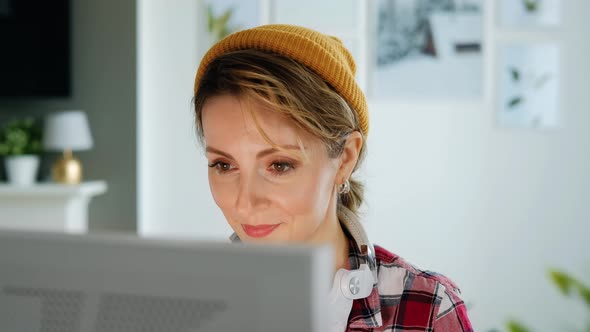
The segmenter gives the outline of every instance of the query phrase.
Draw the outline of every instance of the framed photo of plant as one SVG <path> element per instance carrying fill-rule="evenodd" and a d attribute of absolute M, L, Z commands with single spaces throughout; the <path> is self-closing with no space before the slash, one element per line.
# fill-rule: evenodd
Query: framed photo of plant
<path fill-rule="evenodd" d="M 557 42 L 530 44 L 522 43 L 502 46 L 500 56 L 500 72 L 498 92 L 499 92 L 498 122 L 501 127 L 524 128 L 554 128 L 560 126 L 560 95 L 559 90 L 560 82 L 560 50 Z"/>
<path fill-rule="evenodd" d="M 505 27 L 518 27 L 523 28 L 546 27 L 555 27 L 560 24 L 561 8 L 561 0 L 501 0 L 500 16 L 500 24 Z"/>

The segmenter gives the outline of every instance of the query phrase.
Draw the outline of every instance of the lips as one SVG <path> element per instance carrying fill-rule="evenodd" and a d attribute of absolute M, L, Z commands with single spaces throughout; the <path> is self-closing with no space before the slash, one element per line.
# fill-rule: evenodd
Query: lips
<path fill-rule="evenodd" d="M 265 237 L 272 233 L 280 224 L 270 224 L 256 225 L 242 224 L 242 227 L 247 235 L 254 238 L 260 238 Z"/>

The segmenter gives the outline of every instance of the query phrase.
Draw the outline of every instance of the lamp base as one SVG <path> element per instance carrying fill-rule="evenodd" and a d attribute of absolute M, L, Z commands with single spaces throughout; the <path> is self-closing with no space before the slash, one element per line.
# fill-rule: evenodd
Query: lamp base
<path fill-rule="evenodd" d="M 83 171 L 81 162 L 76 158 L 72 154 L 71 150 L 64 150 L 62 157 L 56 160 L 52 168 L 52 175 L 53 181 L 60 183 L 67 184 L 77 184 L 81 183 Z"/>

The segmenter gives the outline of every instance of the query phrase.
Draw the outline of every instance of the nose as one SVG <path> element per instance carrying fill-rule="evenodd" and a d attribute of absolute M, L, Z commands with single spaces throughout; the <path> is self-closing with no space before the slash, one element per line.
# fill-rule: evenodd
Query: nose
<path fill-rule="evenodd" d="M 263 206 L 266 201 L 264 193 L 264 182 L 255 175 L 246 175 L 242 173 L 239 180 L 238 191 L 237 197 L 235 203 L 236 210 L 241 217 L 247 217 L 251 215 L 253 211 Z"/>

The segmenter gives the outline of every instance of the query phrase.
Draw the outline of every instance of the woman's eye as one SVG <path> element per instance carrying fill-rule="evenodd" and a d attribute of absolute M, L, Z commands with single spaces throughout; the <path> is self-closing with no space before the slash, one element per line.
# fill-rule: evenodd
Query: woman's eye
<path fill-rule="evenodd" d="M 213 168 L 217 170 L 218 172 L 223 173 L 230 171 L 232 168 L 231 164 L 218 161 L 208 165 L 211 168 Z"/>
<path fill-rule="evenodd" d="M 279 174 L 283 174 L 293 169 L 293 165 L 291 163 L 285 162 L 275 162 L 270 166 L 272 167 L 272 171 Z"/>

